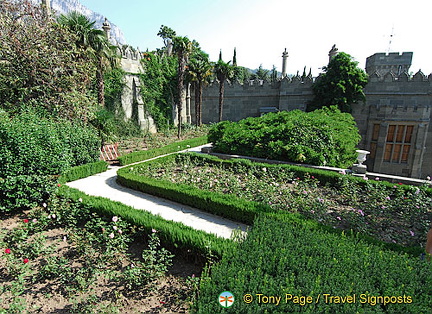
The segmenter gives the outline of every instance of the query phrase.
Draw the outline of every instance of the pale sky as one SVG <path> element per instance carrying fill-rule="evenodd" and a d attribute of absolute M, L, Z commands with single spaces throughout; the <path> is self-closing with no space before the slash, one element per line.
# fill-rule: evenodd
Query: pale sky
<path fill-rule="evenodd" d="M 221 48 L 224 61 L 232 60 L 233 51 L 236 46 L 238 65 L 256 69 L 261 63 L 264 68 L 271 69 L 274 64 L 280 72 L 282 65 L 282 53 L 286 47 L 289 54 L 287 69 L 288 74 L 302 73 L 304 66 L 311 68 L 314 76 L 318 75 L 321 67 L 328 64 L 328 53 L 334 43 L 340 51 L 348 53 L 364 68 L 366 57 L 378 52 L 397 52 L 414 51 L 413 62 L 410 71 L 415 73 L 420 69 L 428 76 L 432 71 L 432 41 L 431 2 L 427 0 L 365 0 L 359 1 L 339 0 L 158 0 L 79 0 L 83 5 L 105 16 L 121 28 L 128 44 L 141 50 L 154 50 L 163 46 L 163 41 L 157 34 L 162 24 L 175 30 L 177 34 L 199 42 L 202 49 L 210 55 L 211 61 L 217 61 Z"/>

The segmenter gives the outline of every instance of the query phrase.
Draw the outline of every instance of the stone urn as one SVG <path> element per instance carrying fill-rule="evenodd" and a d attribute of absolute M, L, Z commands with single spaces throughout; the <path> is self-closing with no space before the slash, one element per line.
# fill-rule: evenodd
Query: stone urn
<path fill-rule="evenodd" d="M 357 158 L 358 164 L 354 164 L 353 167 L 353 171 L 358 174 L 365 174 L 367 169 L 366 165 L 363 165 L 363 163 L 366 159 L 368 154 L 370 154 L 370 152 L 365 150 L 356 150 L 357 154 L 358 154 Z"/>

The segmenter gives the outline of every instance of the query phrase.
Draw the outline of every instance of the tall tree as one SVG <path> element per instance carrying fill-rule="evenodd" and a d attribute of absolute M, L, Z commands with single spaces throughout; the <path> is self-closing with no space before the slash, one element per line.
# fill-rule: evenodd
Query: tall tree
<path fill-rule="evenodd" d="M 194 83 L 195 89 L 195 115 L 196 125 L 198 126 L 202 125 L 202 93 L 203 87 L 207 80 L 212 74 L 212 66 L 209 60 L 209 55 L 199 49 L 194 52 L 191 56 L 188 67 L 188 73 L 190 80 Z"/>
<path fill-rule="evenodd" d="M 219 82 L 219 117 L 218 121 L 220 122 L 222 121 L 223 113 L 224 87 L 224 84 L 227 79 L 232 79 L 234 75 L 234 67 L 230 64 L 230 60 L 229 62 L 224 62 L 222 59 L 221 53 L 218 61 L 214 66 L 214 70 L 216 74 L 216 76 Z"/>
<path fill-rule="evenodd" d="M 95 61 L 97 69 L 96 76 L 97 85 L 98 103 L 103 106 L 105 105 L 104 90 L 104 73 L 109 66 L 113 66 L 116 62 L 117 57 L 115 47 L 109 43 L 108 39 L 103 31 L 94 28 L 95 22 L 92 22 L 86 17 L 80 13 L 74 11 L 64 15 L 60 15 L 58 18 L 58 23 L 67 27 L 73 33 L 77 36 L 77 44 L 83 47 Z"/>
<path fill-rule="evenodd" d="M 188 39 L 187 37 L 177 36 L 175 31 L 168 27 L 162 25 L 158 34 L 158 36 L 162 37 L 164 41 L 168 39 L 172 41 L 173 49 L 174 53 L 177 55 L 178 63 L 177 86 L 178 91 L 177 104 L 177 112 L 178 134 L 177 133 L 179 139 L 181 135 L 182 116 L 183 104 L 183 99 L 185 99 L 185 74 L 189 56 L 193 49 L 193 42 Z"/>
<path fill-rule="evenodd" d="M 354 61 L 350 55 L 341 51 L 336 56 L 332 58 L 327 67 L 323 67 L 324 73 L 320 75 L 313 85 L 314 98 L 308 106 L 308 112 L 326 106 L 336 105 L 342 112 L 351 112 L 351 104 L 356 102 L 365 100 L 365 95 L 363 89 L 366 85 L 368 81 L 367 75 L 363 70 L 358 67 L 358 62 Z"/>

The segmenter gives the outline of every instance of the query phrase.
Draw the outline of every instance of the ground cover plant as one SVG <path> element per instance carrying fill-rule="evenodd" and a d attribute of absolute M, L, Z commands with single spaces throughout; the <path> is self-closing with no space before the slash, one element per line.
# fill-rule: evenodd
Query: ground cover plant
<path fill-rule="evenodd" d="M 199 191 L 210 191 L 220 195 L 235 196 L 236 198 L 260 203 L 277 211 L 297 213 L 326 225 L 345 230 L 351 229 L 379 240 L 409 246 L 419 246 L 424 245 L 432 214 L 430 207 L 431 199 L 426 187 L 405 187 L 399 184 L 389 185 L 378 182 L 353 180 L 349 175 L 339 175 L 332 185 L 322 185 L 316 177 L 307 174 L 300 177 L 288 166 L 253 163 L 247 161 L 225 162 L 214 162 L 214 158 L 189 154 L 180 154 L 175 157 L 169 157 L 153 162 L 143 163 L 121 170 L 120 177 L 125 173 L 179 185 L 195 187 Z"/>
<path fill-rule="evenodd" d="M 54 197 L 34 209 L 17 215 L 3 215 L 1 220 L 0 247 L 0 270 L 1 276 L 0 313 L 15 313 L 64 311 L 78 313 L 133 313 L 136 309 L 166 313 L 185 311 L 188 307 L 187 294 L 192 290 L 195 280 L 192 276 L 191 270 L 199 272 L 200 268 L 186 263 L 176 257 L 180 267 L 170 268 L 173 262 L 173 254 L 160 245 L 159 230 L 154 229 L 150 230 L 128 223 L 119 216 L 106 216 L 95 213 L 90 206 L 83 204 L 81 200 L 69 201 L 63 198 Z M 180 272 L 183 276 L 166 275 L 169 268 L 175 272 Z"/>
<path fill-rule="evenodd" d="M 238 122 L 224 121 L 213 126 L 209 131 L 208 140 L 213 143 L 214 151 L 224 153 L 303 163 L 321 166 L 325 165 L 344 168 L 351 166 L 356 161 L 355 151 L 360 139 L 357 127 L 353 118 L 350 114 L 342 113 L 335 107 L 328 108 L 327 107 L 308 113 L 298 110 L 287 112 L 270 113 L 261 117 L 244 119 Z"/>
<path fill-rule="evenodd" d="M 429 263 L 416 257 L 394 252 L 349 236 L 323 231 L 299 220 L 287 220 L 263 216 L 258 218 L 245 241 L 241 243 L 238 250 L 226 254 L 220 263 L 211 268 L 211 275 L 202 277 L 199 297 L 195 307 L 196 313 L 365 313 L 429 313 L 432 300 L 432 269 Z M 234 297 L 232 306 L 224 309 L 219 303 L 219 295 L 224 291 L 230 291 Z"/>

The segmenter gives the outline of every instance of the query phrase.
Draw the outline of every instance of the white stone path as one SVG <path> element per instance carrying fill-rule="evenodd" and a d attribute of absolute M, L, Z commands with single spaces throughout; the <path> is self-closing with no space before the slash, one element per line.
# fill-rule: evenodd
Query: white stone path
<path fill-rule="evenodd" d="M 110 166 L 106 172 L 101 173 L 82 179 L 67 183 L 68 186 L 75 188 L 89 195 L 104 197 L 130 206 L 136 209 L 145 210 L 153 214 L 158 215 L 165 219 L 180 222 L 195 229 L 200 230 L 226 238 L 230 238 L 234 230 L 241 230 L 245 232 L 249 226 L 236 222 L 181 204 L 121 186 L 116 182 L 117 172 L 121 167 Z M 200 152 L 202 146 L 190 149 L 189 151 Z"/>

